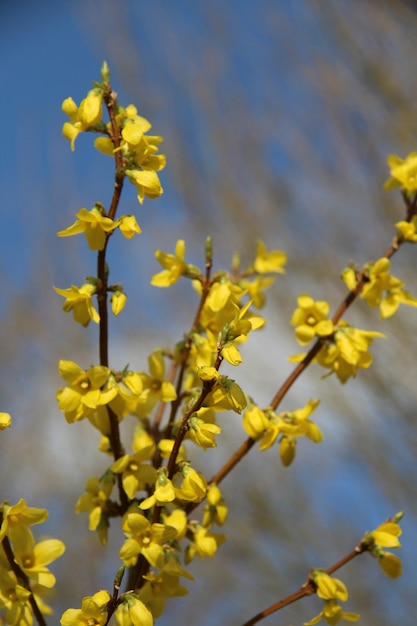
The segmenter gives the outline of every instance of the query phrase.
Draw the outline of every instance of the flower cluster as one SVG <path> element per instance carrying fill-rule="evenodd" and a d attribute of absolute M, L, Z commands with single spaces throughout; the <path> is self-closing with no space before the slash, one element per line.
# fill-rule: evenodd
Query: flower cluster
<path fill-rule="evenodd" d="M 342 581 L 327 574 L 324 570 L 318 569 L 313 569 L 309 578 L 315 583 L 317 596 L 324 600 L 324 605 L 323 609 L 318 615 L 308 622 L 304 623 L 304 626 L 312 626 L 320 622 L 324 618 L 329 625 L 333 626 L 338 624 L 341 619 L 352 622 L 358 621 L 360 617 L 358 614 L 343 611 L 339 601 L 345 602 L 348 598 L 348 592 L 346 587 Z"/>
<path fill-rule="evenodd" d="M 30 600 L 33 596 L 42 614 L 48 615 L 52 614 L 52 609 L 42 599 L 55 584 L 55 577 L 46 566 L 61 556 L 66 549 L 62 541 L 55 539 L 46 539 L 36 542 L 31 530 L 30 526 L 44 522 L 47 518 L 48 514 L 46 510 L 27 506 L 25 500 L 21 499 L 15 506 L 5 502 L 0 507 L 0 609 L 4 609 L 6 621 L 9 626 L 19 626 L 23 624 L 30 626 L 33 622 L 33 614 Z"/>
<path fill-rule="evenodd" d="M 183 580 L 194 580 L 187 567 L 195 559 L 213 558 L 227 537 L 221 530 L 227 521 L 228 509 L 219 486 L 222 471 L 208 481 L 200 466 L 203 455 L 189 454 L 189 448 L 208 452 L 220 444 L 224 419 L 234 419 L 236 432 L 249 437 L 240 450 L 258 442 L 261 451 L 277 446 L 281 463 L 287 468 L 293 461 L 301 437 L 319 444 L 324 434 L 311 418 L 321 400 L 310 398 L 304 407 L 282 411 L 277 408 L 289 387 L 285 382 L 269 405 L 263 408 L 245 393 L 233 374 L 244 359 L 244 345 L 266 322 L 260 312 L 266 302 L 266 290 L 274 283 L 275 275 L 284 273 L 286 254 L 280 250 L 269 249 L 263 241 L 258 241 L 253 259 L 244 267 L 238 254 L 233 255 L 230 268 L 213 272 L 212 239 L 206 240 L 204 269 L 187 261 L 185 240 L 177 240 L 173 253 L 157 249 L 154 256 L 162 269 L 151 278 L 152 286 L 169 288 L 182 278 L 188 279 L 197 299 L 196 310 L 189 328 L 173 348 L 159 347 L 148 355 L 146 368 L 111 368 L 108 356 L 108 309 L 119 316 L 128 299 L 121 283 L 110 284 L 106 255 L 108 243 L 118 230 L 129 240 L 142 232 L 134 215 L 116 215 L 125 179 L 135 186 L 139 203 L 161 196 L 163 190 L 157 173 L 165 167 L 165 156 L 158 152 L 163 137 L 148 134 L 152 126 L 132 104 L 122 106 L 110 85 L 107 63 L 102 64 L 102 78 L 78 105 L 69 97 L 61 105 L 68 118 L 61 131 L 73 150 L 79 133 L 95 133 L 95 149 L 115 160 L 114 194 L 108 209 L 98 201 L 91 209 L 80 208 L 73 223 L 57 233 L 60 238 L 83 234 L 90 250 L 97 253 L 97 276 L 88 276 L 83 284 L 54 290 L 64 298 L 63 312 L 72 312 L 74 321 L 86 328 L 91 321 L 99 326 L 100 362 L 84 368 L 71 360 L 59 360 L 58 368 L 64 384 L 57 392 L 58 405 L 68 423 L 86 420 L 98 431 L 103 462 L 102 475 L 89 477 L 75 507 L 76 513 L 87 513 L 89 530 L 97 533 L 100 542 L 106 545 L 110 526 L 116 518 L 124 538 L 119 553 L 121 564 L 115 579 L 113 594 L 104 589 L 82 599 L 81 607 L 66 609 L 60 620 L 61 626 L 106 625 L 113 619 L 118 626 L 150 626 L 162 614 L 167 600 L 188 593 Z M 27 507 L 23 499 L 14 506 L 4 503 L 0 509 L 0 609 L 4 610 L 7 624 L 31 626 L 33 605 L 46 614 L 52 612 L 41 596 L 56 583 L 47 566 L 64 552 L 64 543 L 51 538 L 37 543 L 29 527 L 46 520 L 46 510 Z M 295 374 L 313 360 L 344 383 L 372 364 L 371 345 L 383 333 L 354 327 L 342 319 L 343 306 L 330 318 L 330 303 L 301 293 L 291 320 L 297 340 L 302 347 L 314 342 L 310 352 L 289 357 L 298 364 Z M 393 315 L 401 303 L 417 307 L 417 299 L 404 289 L 404 282 L 390 274 L 390 257 L 403 241 L 417 242 L 417 218 L 411 200 L 417 189 L 417 153 L 411 153 L 406 159 L 390 156 L 391 177 L 385 188 L 401 187 L 408 208 L 406 220 L 397 223 L 397 236 L 389 253 L 358 271 L 351 265 L 341 275 L 350 292 L 344 305 L 359 295 L 370 307 L 379 307 L 382 319 Z M 313 569 L 306 587 L 324 601 L 323 610 L 305 626 L 324 620 L 333 626 L 343 619 L 357 622 L 359 615 L 344 611 L 340 603 L 349 599 L 345 584 L 321 569 Z M 401 561 L 385 548 L 399 548 L 401 513 L 364 536 L 353 556 L 366 551 L 376 558 L 384 572 L 393 579 L 401 574 Z M 121 430 L 129 419 L 133 423 L 129 448 L 122 444 Z M 124 568 L 129 568 L 128 592 L 119 594 Z M 10 414 L 0 412 L 0 431 L 11 425 Z M 235 465 L 243 454 L 239 450 L 228 462 Z"/>

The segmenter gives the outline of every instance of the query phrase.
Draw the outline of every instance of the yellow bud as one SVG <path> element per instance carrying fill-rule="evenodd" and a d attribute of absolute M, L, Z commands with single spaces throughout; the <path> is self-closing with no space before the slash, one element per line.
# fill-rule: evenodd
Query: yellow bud
<path fill-rule="evenodd" d="M 126 303 L 127 299 L 127 298 L 126 294 L 122 291 L 117 291 L 112 294 L 111 299 L 111 305 L 112 311 L 115 316 L 120 314 L 120 313 L 123 309 Z"/>

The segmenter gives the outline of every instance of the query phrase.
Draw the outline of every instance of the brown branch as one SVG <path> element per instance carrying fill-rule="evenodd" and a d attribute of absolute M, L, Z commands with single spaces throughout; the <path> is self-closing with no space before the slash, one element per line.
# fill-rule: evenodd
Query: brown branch
<path fill-rule="evenodd" d="M 296 591 L 277 602 L 264 609 L 253 617 L 241 625 L 244 626 L 252 626 L 268 616 L 297 601 L 304 597 L 310 596 L 316 592 L 316 586 L 312 579 L 309 577 L 305 583 Z M 366 543 L 361 542 L 358 546 L 333 565 L 326 570 L 326 573 L 330 575 L 364 552 L 368 551 L 368 547 Z"/>

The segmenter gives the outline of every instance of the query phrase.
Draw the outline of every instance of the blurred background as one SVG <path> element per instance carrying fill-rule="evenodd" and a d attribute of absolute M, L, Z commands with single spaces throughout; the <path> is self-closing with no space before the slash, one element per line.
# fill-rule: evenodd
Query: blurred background
<path fill-rule="evenodd" d="M 62 300 L 51 288 L 79 284 L 95 271 L 95 258 L 82 237 L 59 239 L 54 234 L 72 223 L 76 212 L 99 201 L 108 206 L 112 190 L 112 161 L 94 151 L 89 134 L 77 138 L 75 154 L 62 136 L 62 100 L 71 95 L 78 104 L 99 77 L 103 58 L 110 64 L 112 81 L 122 104 L 134 103 L 164 139 L 167 167 L 161 174 L 165 195 L 139 207 L 133 186 L 126 185 L 120 211 L 135 214 L 144 233 L 130 242 L 113 237 L 108 254 L 112 281 L 122 281 L 129 298 L 125 312 L 111 324 L 110 362 L 114 368 L 146 369 L 146 355 L 155 347 L 174 344 L 191 325 L 197 300 L 186 280 L 168 291 L 151 288 L 148 280 L 159 269 L 152 252 L 157 248 L 172 251 L 178 238 L 186 239 L 188 262 L 203 265 L 205 236 L 212 235 L 216 267 L 228 266 L 233 251 L 240 250 L 244 264 L 253 258 L 258 237 L 270 248 L 288 252 L 287 271 L 268 292 L 267 326 L 244 346 L 245 363 L 232 375 L 260 405 L 267 405 L 291 369 L 287 356 L 301 351 L 288 324 L 300 292 L 329 301 L 333 311 L 347 291 L 338 275 L 351 259 L 360 265 L 384 254 L 405 211 L 399 193 L 383 193 L 387 153 L 405 156 L 417 147 L 415 50 L 417 46 L 417 10 L 414 2 L 327 0 L 274 1 L 124 0 L 23 1 L 3 3 L 0 30 L 2 142 L 0 177 L 0 296 L 1 410 L 11 412 L 14 425 L 0 436 L 0 501 L 25 498 L 29 505 L 49 508 L 48 524 L 33 530 L 64 539 L 68 551 L 52 568 L 58 579 L 53 625 L 66 607 L 80 607 L 82 596 L 112 587 L 121 537 L 114 522 L 107 549 L 87 530 L 87 518 L 72 511 L 88 477 L 103 473 L 109 460 L 96 450 L 99 439 L 88 423 L 67 424 L 54 399 L 62 382 L 57 371 L 58 358 L 73 359 L 85 368 L 97 361 L 97 327 L 82 328 L 61 312 Z M 345 610 L 362 613 L 362 624 L 414 626 L 417 549 L 416 309 L 402 307 L 393 319 L 384 322 L 361 301 L 344 318 L 355 325 L 387 333 L 373 345 L 374 365 L 344 386 L 314 366 L 298 381 L 281 406 L 282 410 L 303 407 L 310 397 L 322 399 L 314 418 L 325 434 L 321 445 L 301 441 L 294 464 L 286 469 L 280 465 L 276 447 L 263 454 L 254 448 L 221 487 L 231 510 L 226 531 L 230 539 L 212 560 L 193 563 L 189 597 L 171 600 L 159 625 L 184 624 L 239 626 L 257 612 L 297 589 L 305 580 L 311 567 L 328 567 L 353 548 L 363 534 L 403 508 L 403 578 L 388 580 L 371 557 L 364 555 L 338 573 L 351 593 Z M 225 414 L 220 421 L 225 434 L 219 447 L 199 457 L 200 469 L 211 475 L 246 438 L 238 415 Z M 299 625 L 321 611 L 322 602 L 311 597 L 265 620 L 265 624 Z M 417 296 L 416 247 L 404 245 L 393 261 L 393 273 Z"/>

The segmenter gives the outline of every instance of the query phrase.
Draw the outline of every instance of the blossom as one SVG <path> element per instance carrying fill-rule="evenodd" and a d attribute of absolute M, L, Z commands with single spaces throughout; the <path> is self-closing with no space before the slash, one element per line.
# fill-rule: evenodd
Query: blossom
<path fill-rule="evenodd" d="M 188 563 L 196 556 L 202 558 L 213 557 L 216 553 L 219 546 L 223 544 L 227 537 L 222 533 L 214 533 L 207 529 L 197 524 L 193 537 L 193 541 L 187 548 L 185 558 L 185 562 Z"/>
<path fill-rule="evenodd" d="M 214 524 L 223 525 L 225 522 L 228 514 L 228 510 L 219 488 L 215 482 L 209 485 L 207 493 L 207 503 L 205 507 L 202 524 L 205 528 L 211 528 Z"/>
<path fill-rule="evenodd" d="M 207 493 L 207 484 L 203 475 L 192 468 L 189 464 L 185 464 L 182 469 L 183 479 L 180 487 L 175 489 L 176 496 L 178 499 L 190 502 L 201 502 Z"/>
<path fill-rule="evenodd" d="M 315 584 L 318 597 L 325 599 L 323 611 L 313 619 L 303 625 L 306 626 L 312 626 L 320 621 L 324 617 L 327 623 L 333 626 L 337 624 L 342 619 L 353 622 L 358 620 L 360 616 L 356 614 L 344 612 L 342 608 L 338 603 L 338 600 L 345 601 L 348 599 L 348 593 L 346 587 L 342 581 L 332 577 L 322 570 L 317 569 L 312 571 L 311 578 Z"/>
<path fill-rule="evenodd" d="M 35 543 L 34 537 L 30 530 L 26 527 L 25 532 L 20 532 L 18 536 L 13 536 L 13 549 L 15 561 L 30 579 L 43 586 L 49 588 L 53 587 L 55 583 L 55 577 L 45 566 L 60 557 L 65 552 L 65 546 L 63 542 L 57 539 L 48 539 Z"/>
<path fill-rule="evenodd" d="M 72 152 L 75 148 L 75 139 L 80 133 L 87 130 L 101 121 L 102 113 L 102 93 L 97 90 L 93 90 L 83 99 L 78 107 L 71 97 L 65 99 L 62 105 L 63 112 L 67 114 L 71 122 L 65 122 L 62 129 L 63 136 L 70 141 Z"/>
<path fill-rule="evenodd" d="M 343 611 L 342 607 L 338 604 L 336 600 L 326 600 L 324 604 L 324 609 L 314 618 L 308 622 L 304 622 L 304 626 L 313 626 L 321 621 L 322 618 L 325 618 L 326 622 L 331 626 L 338 624 L 340 620 L 345 620 L 351 622 L 355 622 L 360 619 L 360 615 L 358 614 Z"/>
<path fill-rule="evenodd" d="M 108 389 L 104 391 L 101 389 L 108 379 L 110 375 L 110 369 L 104 366 L 94 366 L 85 371 L 73 361 L 60 360 L 58 368 L 61 375 L 68 384 L 68 386 L 57 391 L 57 398 L 60 410 L 63 411 L 68 422 L 74 422 L 90 415 L 100 406 L 106 404 L 117 395 L 117 390 L 113 388 Z"/>
<path fill-rule="evenodd" d="M 89 211 L 83 207 L 75 216 L 79 219 L 69 227 L 56 233 L 58 236 L 63 237 L 84 233 L 87 240 L 88 245 L 91 250 L 103 250 L 108 233 L 114 230 L 118 225 L 118 223 L 102 215 L 101 211 L 95 206 Z"/>
<path fill-rule="evenodd" d="M 2 509 L 3 520 L 0 529 L 0 543 L 6 535 L 12 539 L 18 533 L 20 528 L 42 523 L 48 518 L 48 511 L 44 509 L 32 507 L 27 507 L 25 499 L 20 499 L 18 503 L 10 506 L 7 502 L 3 504 Z"/>
<path fill-rule="evenodd" d="M 143 554 L 146 560 L 154 567 L 161 567 L 164 551 L 162 545 L 175 538 L 177 534 L 175 527 L 162 523 L 151 523 L 140 510 L 137 505 L 133 505 L 126 513 L 123 517 L 122 524 L 122 529 L 127 537 L 120 550 L 120 557 L 125 566 L 129 567 L 135 564 L 139 554 Z"/>
<path fill-rule="evenodd" d="M 322 337 L 331 335 L 334 329 L 333 322 L 328 318 L 329 304 L 325 301 L 314 301 L 308 294 L 304 293 L 297 298 L 298 307 L 294 312 L 291 319 L 291 324 L 297 327 L 295 329 L 296 338 L 301 345 L 306 345 L 316 336 Z"/>
<path fill-rule="evenodd" d="M 123 601 L 117 608 L 115 615 L 117 626 L 153 626 L 154 623 L 152 614 L 142 601 L 133 593 L 128 593 L 123 595 Z"/>
<path fill-rule="evenodd" d="M 90 283 L 86 283 L 80 287 L 73 285 L 69 288 L 65 289 L 54 287 L 55 292 L 62 296 L 66 299 L 62 307 L 64 312 L 73 311 L 73 319 L 86 328 L 91 320 L 97 324 L 100 322 L 100 317 L 92 302 L 92 297 L 96 292 L 96 287 Z"/>
<path fill-rule="evenodd" d="M 259 240 L 257 246 L 256 256 L 254 264 L 255 271 L 261 274 L 270 272 L 281 273 L 285 272 L 284 268 L 287 258 L 284 252 L 276 250 L 268 251 L 263 241 Z"/>
<path fill-rule="evenodd" d="M 140 508 L 144 510 L 148 509 L 155 505 L 161 506 L 169 502 L 173 502 L 176 497 L 175 488 L 168 476 L 166 468 L 163 467 L 158 470 L 154 493 L 139 504 Z"/>
<path fill-rule="evenodd" d="M 372 356 L 368 351 L 375 337 L 385 337 L 384 333 L 359 329 L 352 326 L 341 320 L 336 325 L 333 337 L 324 340 L 321 349 L 313 360 L 323 367 L 329 369 L 329 374 L 335 373 L 341 382 L 344 383 L 351 377 L 355 377 L 358 369 L 366 369 L 372 364 Z M 292 362 L 299 362 L 305 357 L 305 353 L 298 355 L 293 355 L 288 359 Z"/>
<path fill-rule="evenodd" d="M 163 191 L 158 175 L 154 170 L 142 170 L 130 169 L 125 172 L 129 180 L 137 189 L 137 197 L 140 204 L 143 204 L 145 196 L 153 199 L 162 195 Z"/>
<path fill-rule="evenodd" d="M 160 350 L 156 350 L 148 356 L 148 360 L 149 374 L 144 373 L 140 373 L 143 389 L 141 401 L 137 406 L 136 411 L 139 416 L 147 416 L 154 407 L 156 403 L 160 401 L 165 402 L 170 402 L 176 399 L 177 395 L 173 383 L 165 379 L 165 372 L 164 353 Z"/>
<path fill-rule="evenodd" d="M 117 222 L 119 227 L 119 229 L 122 233 L 124 237 L 128 239 L 132 239 L 135 234 L 139 234 L 142 232 L 136 220 L 135 216 L 131 215 L 124 215 L 119 218 Z"/>
<path fill-rule="evenodd" d="M 397 228 L 400 239 L 404 239 L 406 241 L 413 242 L 417 242 L 417 215 L 414 215 L 410 221 L 400 221 L 395 224 Z"/>
<path fill-rule="evenodd" d="M 219 375 L 217 382 L 214 386 L 212 391 L 208 395 L 205 401 L 205 405 L 212 408 L 216 411 L 232 410 L 239 413 L 247 406 L 247 399 L 245 394 L 239 385 L 233 380 L 223 375 Z M 203 368 L 209 370 L 215 368 Z M 200 378 L 201 376 L 201 369 L 200 371 Z"/>
<path fill-rule="evenodd" d="M 9 413 L 1 412 L 0 413 L 0 430 L 3 430 L 11 426 L 11 417 Z"/>
<path fill-rule="evenodd" d="M 124 308 L 127 300 L 127 296 L 121 289 L 117 289 L 117 290 L 113 292 L 110 299 L 112 311 L 115 316 L 119 315 Z"/>
<path fill-rule="evenodd" d="M 183 273 L 187 266 L 184 260 L 186 249 L 184 240 L 178 240 L 175 247 L 175 254 L 170 254 L 156 249 L 155 256 L 158 261 L 165 269 L 161 272 L 153 276 L 151 280 L 152 285 L 160 287 L 169 287 L 177 281 Z"/>
<path fill-rule="evenodd" d="M 194 415 L 190 419 L 189 424 L 190 428 L 188 432 L 189 436 L 196 444 L 205 449 L 218 446 L 215 440 L 215 436 L 221 433 L 221 427 L 216 424 L 208 423 Z"/>
<path fill-rule="evenodd" d="M 107 526 L 103 514 L 107 503 L 110 497 L 113 487 L 114 481 L 113 474 L 109 473 L 102 479 L 94 477 L 89 478 L 85 487 L 85 493 L 81 495 L 76 504 L 75 513 L 85 512 L 89 512 L 89 530 L 94 531 L 98 529 L 99 539 L 104 546 L 107 542 Z"/>
<path fill-rule="evenodd" d="M 411 152 L 404 160 L 395 155 L 389 155 L 387 161 L 390 168 L 390 177 L 384 184 L 384 190 L 391 190 L 400 187 L 410 192 L 417 190 L 417 152 Z"/>
<path fill-rule="evenodd" d="M 365 299 L 369 306 L 374 307 L 380 307 L 380 314 L 383 319 L 390 317 L 395 313 L 400 303 L 417 306 L 417 299 L 412 296 L 409 292 L 403 289 L 404 282 L 389 274 L 390 266 L 390 261 L 385 256 L 370 267 L 368 271 L 368 281 L 364 286 L 361 294 L 361 298 Z"/>
<path fill-rule="evenodd" d="M 107 620 L 107 606 L 110 600 L 110 595 L 106 590 L 102 590 L 91 596 L 83 597 L 81 609 L 67 609 L 62 616 L 60 622 L 61 626 L 90 626 L 92 623 L 95 626 L 103 626 Z"/>

